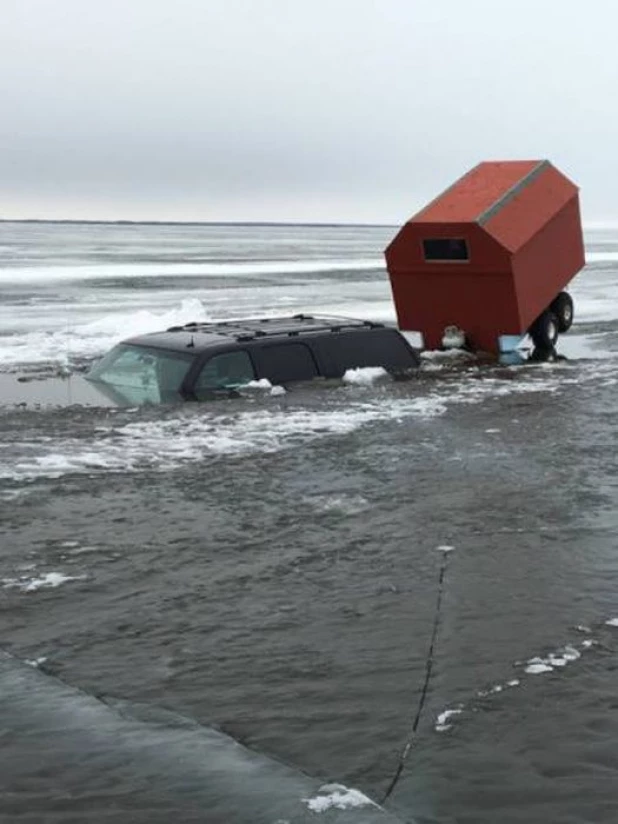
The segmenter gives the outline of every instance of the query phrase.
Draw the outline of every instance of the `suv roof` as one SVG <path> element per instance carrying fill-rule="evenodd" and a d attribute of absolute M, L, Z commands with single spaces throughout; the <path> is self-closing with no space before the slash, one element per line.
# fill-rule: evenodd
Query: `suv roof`
<path fill-rule="evenodd" d="M 184 350 L 189 347 L 199 351 L 228 342 L 242 342 L 275 337 L 292 337 L 301 335 L 380 328 L 387 328 L 385 324 L 371 321 L 343 318 L 332 316 L 318 316 L 299 314 L 293 316 L 222 321 L 192 322 L 182 325 L 173 326 L 164 331 L 137 336 L 126 341 L 126 343 L 137 343 L 169 349 Z"/>

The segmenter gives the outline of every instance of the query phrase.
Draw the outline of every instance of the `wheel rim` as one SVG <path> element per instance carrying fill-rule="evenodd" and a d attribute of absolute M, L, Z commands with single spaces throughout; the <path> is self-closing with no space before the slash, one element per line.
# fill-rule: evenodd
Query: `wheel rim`
<path fill-rule="evenodd" d="M 555 343 L 558 337 L 558 331 L 557 324 L 552 320 L 548 322 L 547 333 L 548 331 L 548 336 L 552 344 Z"/>
<path fill-rule="evenodd" d="M 572 317 L 572 309 L 570 305 L 566 305 L 563 310 L 563 316 L 564 322 L 568 323 L 571 321 Z"/>

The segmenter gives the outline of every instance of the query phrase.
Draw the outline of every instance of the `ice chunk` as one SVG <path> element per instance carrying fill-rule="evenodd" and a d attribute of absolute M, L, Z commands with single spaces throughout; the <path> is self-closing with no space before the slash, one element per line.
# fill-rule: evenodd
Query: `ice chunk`
<path fill-rule="evenodd" d="M 357 385 L 369 385 L 386 376 L 387 374 L 386 370 L 381 367 L 364 367 L 347 370 L 342 378 L 345 383 Z"/>
<path fill-rule="evenodd" d="M 541 661 L 536 661 L 532 660 L 534 661 L 529 662 L 527 667 L 525 668 L 525 672 L 529 674 L 540 674 L 553 671 L 553 667 Z"/>
<path fill-rule="evenodd" d="M 447 730 L 451 728 L 452 724 L 449 723 L 449 719 L 456 715 L 463 713 L 463 708 L 455 708 L 453 709 L 445 710 L 436 717 L 435 730 L 439 732 Z"/>
<path fill-rule="evenodd" d="M 266 378 L 261 378 L 261 379 L 248 382 L 243 388 L 256 389 L 271 389 L 272 385 L 270 381 Z"/>
<path fill-rule="evenodd" d="M 313 798 L 303 800 L 311 811 L 321 813 L 333 808 L 342 810 L 361 807 L 370 805 L 377 806 L 374 802 L 358 790 L 349 788 L 340 784 L 328 784 L 320 787 L 317 795 Z"/>
<path fill-rule="evenodd" d="M 82 580 L 84 576 L 71 576 L 58 572 L 51 572 L 43 575 L 39 578 L 4 579 L 3 584 L 5 588 L 17 588 L 24 592 L 33 592 L 46 587 L 54 588 L 59 586 L 64 583 L 71 581 Z"/>

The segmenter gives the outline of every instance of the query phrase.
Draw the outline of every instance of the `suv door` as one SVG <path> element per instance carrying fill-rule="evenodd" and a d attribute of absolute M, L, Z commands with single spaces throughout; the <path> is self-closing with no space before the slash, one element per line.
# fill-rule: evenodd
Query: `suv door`
<path fill-rule="evenodd" d="M 379 366 L 392 373 L 403 373 L 419 366 L 419 358 L 398 330 L 386 328 L 363 330 L 343 330 L 336 334 L 320 337 L 316 345 L 320 359 L 324 362 L 329 377 L 341 376 L 349 369 Z"/>
<path fill-rule="evenodd" d="M 243 350 L 235 350 L 228 352 L 220 352 L 211 356 L 202 366 L 192 387 L 192 393 L 198 400 L 207 399 L 217 393 L 226 393 L 255 380 L 255 371 L 252 360 L 247 351 Z"/>
<path fill-rule="evenodd" d="M 268 344 L 257 347 L 253 352 L 259 375 L 266 378 L 273 384 L 280 384 L 289 382 L 311 380 L 320 374 L 310 347 L 304 343 L 298 342 L 284 342 L 286 343 Z"/>

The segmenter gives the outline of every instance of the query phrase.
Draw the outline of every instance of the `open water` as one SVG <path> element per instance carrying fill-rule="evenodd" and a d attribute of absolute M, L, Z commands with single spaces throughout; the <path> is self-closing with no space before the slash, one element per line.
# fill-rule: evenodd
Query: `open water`
<path fill-rule="evenodd" d="M 386 809 L 400 820 L 449 824 L 537 822 L 615 824 L 618 818 L 618 230 L 587 233 L 587 267 L 573 285 L 577 322 L 559 345 L 567 361 L 511 368 L 455 363 L 428 354 L 417 380 L 398 384 L 368 372 L 327 387 L 304 387 L 281 394 L 259 391 L 209 405 L 131 409 L 0 407 L 0 648 L 14 656 L 0 666 L 0 820 L 8 822 L 270 822 L 289 820 L 256 809 L 241 765 L 227 765 L 225 777 L 195 777 L 206 756 L 182 738 L 179 716 L 206 732 L 214 728 L 275 762 L 263 786 L 274 798 L 287 791 L 279 761 L 320 782 L 339 782 L 381 802 L 405 750 L 421 695 L 442 565 L 446 565 L 432 675 L 418 730 Z M 193 320 L 313 311 L 394 320 L 382 251 L 396 230 L 381 227 L 73 225 L 0 223 L 0 370 L 42 376 L 82 368 L 124 336 Z M 127 741 L 160 733 L 157 768 L 147 771 Z M 147 712 L 143 730 L 122 735 L 94 710 L 95 703 L 121 718 Z M 227 803 L 216 808 L 208 781 L 218 781 Z M 84 726 L 76 740 L 63 727 L 78 722 L 83 702 Z M 302 802 L 317 822 L 333 812 Z M 368 806 L 347 807 L 361 822 Z M 182 756 L 165 741 L 169 726 Z M 34 679 L 19 680 L 25 660 Z"/>

